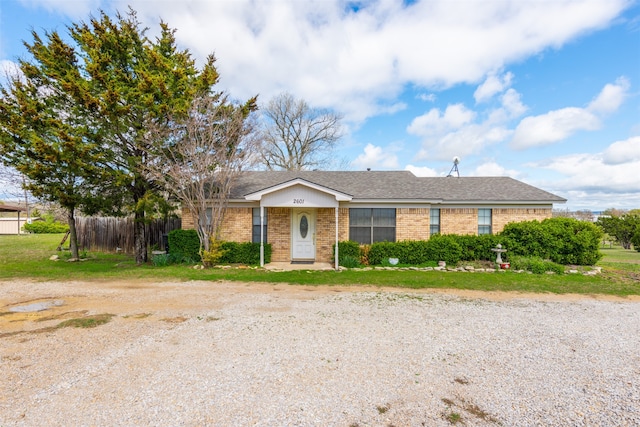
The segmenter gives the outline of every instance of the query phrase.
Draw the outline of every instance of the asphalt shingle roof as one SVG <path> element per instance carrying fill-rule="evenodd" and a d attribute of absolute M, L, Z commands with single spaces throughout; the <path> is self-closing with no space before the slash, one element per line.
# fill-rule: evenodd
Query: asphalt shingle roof
<path fill-rule="evenodd" d="M 312 183 L 352 196 L 355 202 L 359 199 L 378 200 L 392 199 L 424 201 L 439 200 L 446 202 L 544 202 L 553 203 L 565 202 L 566 199 L 509 177 L 417 177 L 408 171 L 251 171 L 242 173 L 232 191 L 231 199 L 243 199 L 246 195 L 264 190 L 299 178 Z"/>

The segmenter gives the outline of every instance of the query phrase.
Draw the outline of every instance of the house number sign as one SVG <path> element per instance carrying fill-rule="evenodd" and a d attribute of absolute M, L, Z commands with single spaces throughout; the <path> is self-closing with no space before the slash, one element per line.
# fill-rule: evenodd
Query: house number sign
<path fill-rule="evenodd" d="M 294 198 L 293 200 L 293 204 L 300 204 L 300 205 L 304 204 L 304 199 L 302 198 L 297 198 L 299 199 Z"/>

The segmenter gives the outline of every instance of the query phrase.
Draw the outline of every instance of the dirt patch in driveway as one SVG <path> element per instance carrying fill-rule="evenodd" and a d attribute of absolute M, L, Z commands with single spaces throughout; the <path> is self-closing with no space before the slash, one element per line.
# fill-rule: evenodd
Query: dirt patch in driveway
<path fill-rule="evenodd" d="M 592 300 L 622 302 L 640 302 L 640 296 L 621 297 L 602 295 L 552 294 L 444 289 L 429 289 L 413 290 L 398 288 L 385 288 L 370 286 L 307 286 L 265 283 L 247 283 L 216 281 L 162 282 L 147 279 L 137 280 L 100 280 L 77 282 L 0 281 L 0 334 L 34 331 L 47 328 L 62 320 L 99 313 L 110 313 L 126 319 L 147 319 L 151 318 L 170 319 L 207 310 L 214 310 L 222 307 L 226 298 L 236 295 L 249 294 L 273 294 L 297 300 L 312 299 L 320 296 L 348 292 L 375 292 L 449 295 L 464 298 L 494 301 L 508 301 L 520 299 L 551 302 Z M 258 309 L 265 311 L 286 311 L 288 307 L 276 306 L 266 306 Z"/>

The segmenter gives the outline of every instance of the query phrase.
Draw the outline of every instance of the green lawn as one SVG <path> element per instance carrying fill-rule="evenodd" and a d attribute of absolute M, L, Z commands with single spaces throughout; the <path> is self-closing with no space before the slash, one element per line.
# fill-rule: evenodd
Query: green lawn
<path fill-rule="evenodd" d="M 69 256 L 67 252 L 59 253 L 55 250 L 63 235 L 39 235 L 7 236 L 1 235 L 0 240 L 0 281 L 15 278 L 28 278 L 46 280 L 84 280 L 145 278 L 163 280 L 231 280 L 235 281 L 285 283 L 311 285 L 367 285 L 412 288 L 443 288 L 497 291 L 603 294 L 623 296 L 640 294 L 640 253 L 618 249 L 603 249 L 605 256 L 599 264 L 604 270 L 603 274 L 596 276 L 583 276 L 578 274 L 550 275 L 519 274 L 514 272 L 486 273 L 396 271 L 364 271 L 352 270 L 340 272 L 328 271 L 306 271 L 272 272 L 259 269 L 236 269 L 226 270 L 214 269 L 196 270 L 183 265 L 160 267 L 150 265 L 136 266 L 131 256 L 124 255 L 93 253 L 88 253 L 89 261 L 70 263 L 63 260 Z M 62 261 L 49 261 L 50 256 L 61 254 Z"/>

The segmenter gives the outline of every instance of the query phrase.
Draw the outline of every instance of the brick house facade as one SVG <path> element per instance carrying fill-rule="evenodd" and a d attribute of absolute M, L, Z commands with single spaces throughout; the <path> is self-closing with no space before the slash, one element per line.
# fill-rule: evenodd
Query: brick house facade
<path fill-rule="evenodd" d="M 378 172 L 270 171 L 266 172 L 246 172 L 239 179 L 232 192 L 221 230 L 221 239 L 242 242 L 260 242 L 262 233 L 272 248 L 271 261 L 280 262 L 298 261 L 313 262 L 330 262 L 334 257 L 333 248 L 336 241 L 353 240 L 366 244 L 377 241 L 428 240 L 433 232 L 445 234 L 499 233 L 508 222 L 546 219 L 552 216 L 553 203 L 565 203 L 565 199 L 519 181 L 505 177 L 425 178 L 417 177 L 409 172 Z M 193 228 L 193 218 L 186 208 L 183 212 L 183 228 Z M 264 232 L 260 233 L 261 223 Z"/>

